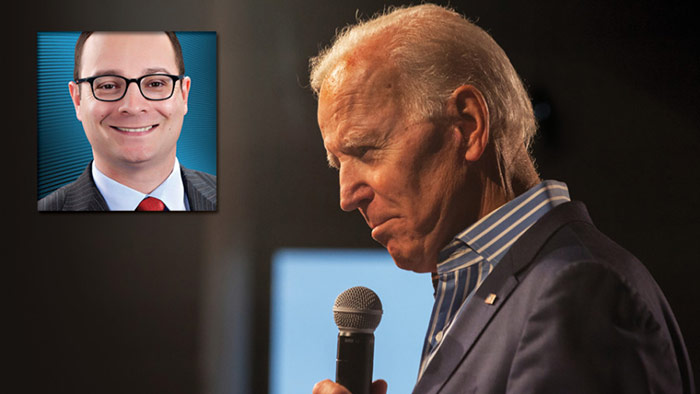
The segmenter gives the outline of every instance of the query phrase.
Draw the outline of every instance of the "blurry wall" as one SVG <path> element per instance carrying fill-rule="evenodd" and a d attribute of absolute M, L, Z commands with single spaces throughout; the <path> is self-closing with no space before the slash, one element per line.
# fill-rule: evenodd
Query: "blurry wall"
<path fill-rule="evenodd" d="M 4 159 L 10 178 L 5 200 L 10 208 L 9 269 L 12 347 L 16 381 L 28 392 L 150 392 L 263 393 L 267 391 L 269 258 L 278 247 L 376 247 L 361 217 L 338 210 L 336 173 L 328 168 L 315 119 L 315 100 L 308 89 L 307 62 L 344 25 L 382 9 L 385 3 L 367 0 L 346 2 L 296 1 L 140 1 L 98 2 L 70 0 L 20 12 L 19 31 L 13 31 L 3 64 L 10 106 L 4 131 L 10 139 Z M 698 27 L 692 23 L 689 2 L 630 2 L 611 4 L 451 1 L 452 5 L 490 32 L 507 52 L 537 104 L 548 104 L 552 113 L 542 120 L 535 151 L 542 176 L 568 182 L 573 197 L 586 202 L 597 227 L 642 259 L 665 291 L 683 331 L 697 375 L 700 353 L 696 278 L 700 271 L 694 245 L 700 223 L 697 181 L 700 115 Z M 218 213 L 133 216 L 129 214 L 57 214 L 36 212 L 36 31 L 89 29 L 134 30 L 216 30 L 218 39 Z"/>

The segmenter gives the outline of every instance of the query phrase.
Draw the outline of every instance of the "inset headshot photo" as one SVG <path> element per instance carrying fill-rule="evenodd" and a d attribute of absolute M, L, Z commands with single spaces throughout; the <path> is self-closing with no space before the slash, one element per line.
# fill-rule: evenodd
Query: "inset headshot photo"
<path fill-rule="evenodd" d="M 216 32 L 38 32 L 37 37 L 37 194 L 39 211 L 217 211 L 217 101 Z"/>

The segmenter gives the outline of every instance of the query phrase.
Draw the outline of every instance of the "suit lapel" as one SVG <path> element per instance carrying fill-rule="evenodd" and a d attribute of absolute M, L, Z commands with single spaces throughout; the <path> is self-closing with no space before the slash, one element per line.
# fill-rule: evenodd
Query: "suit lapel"
<path fill-rule="evenodd" d="M 502 269 L 498 271 L 494 269 L 467 304 L 462 308 L 449 328 L 438 350 L 428 365 L 423 375 L 414 389 L 413 393 L 437 393 L 449 378 L 461 361 L 469 352 L 492 318 L 506 301 L 517 285 L 516 278 Z M 492 298 L 493 303 L 486 303 L 487 297 Z"/>
<path fill-rule="evenodd" d="M 439 348 L 415 387 L 413 394 L 438 393 L 462 361 L 467 356 L 494 316 L 506 302 L 519 283 L 519 273 L 529 266 L 544 243 L 554 232 L 562 226 L 573 221 L 590 221 L 584 205 L 578 201 L 559 205 L 543 217 L 518 239 L 477 290 L 469 302 L 462 307 L 449 328 Z"/>
<path fill-rule="evenodd" d="M 208 183 L 198 174 L 194 171 L 185 168 L 181 166 L 181 173 L 191 211 L 216 211 L 216 186 Z"/>
<path fill-rule="evenodd" d="M 76 180 L 66 188 L 66 192 L 65 202 L 62 208 L 65 211 L 108 211 L 109 208 L 104 198 L 97 188 L 92 177 L 91 162 Z M 190 209 L 194 211 L 216 211 L 216 187 L 214 182 L 205 179 L 196 172 L 185 168 L 181 166 L 181 171 L 183 182 L 188 198 L 190 205 Z"/>
<path fill-rule="evenodd" d="M 95 185 L 91 171 L 91 162 L 80 176 L 66 191 L 66 198 L 63 210 L 66 211 L 108 211 L 109 209 L 107 204 L 103 197 Z"/>

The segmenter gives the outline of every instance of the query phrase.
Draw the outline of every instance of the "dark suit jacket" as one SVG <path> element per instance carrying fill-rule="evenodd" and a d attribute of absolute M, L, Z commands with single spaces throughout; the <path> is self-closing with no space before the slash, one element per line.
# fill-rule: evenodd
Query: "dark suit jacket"
<path fill-rule="evenodd" d="M 91 166 L 89 165 L 76 181 L 60 188 L 38 201 L 38 211 L 108 211 L 109 209 L 106 202 L 96 186 L 92 177 Z M 217 207 L 216 177 L 202 172 L 187 169 L 181 166 L 181 170 L 184 187 L 187 195 L 191 211 L 215 211 Z"/>
<path fill-rule="evenodd" d="M 650 274 L 636 258 L 606 237 L 594 227 L 583 204 L 574 202 L 560 205 L 542 218 L 517 241 L 481 285 L 470 302 L 463 307 L 426 370 L 414 389 L 416 393 L 694 393 L 694 382 L 688 356 L 681 334 L 668 303 Z M 497 295 L 492 305 L 484 302 L 491 293 Z"/>

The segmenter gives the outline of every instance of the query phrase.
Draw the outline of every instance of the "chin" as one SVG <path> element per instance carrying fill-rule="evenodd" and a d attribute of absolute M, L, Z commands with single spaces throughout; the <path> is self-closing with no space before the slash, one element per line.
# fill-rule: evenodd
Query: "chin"
<path fill-rule="evenodd" d="M 121 157 L 124 162 L 134 164 L 138 164 L 150 161 L 157 157 L 157 149 L 151 146 L 144 144 L 143 145 L 134 147 L 125 147 L 118 153 Z"/>
<path fill-rule="evenodd" d="M 436 270 L 435 264 L 431 265 L 427 258 L 421 253 L 411 253 L 407 251 L 401 250 L 388 246 L 387 250 L 398 267 L 402 269 L 419 273 L 430 273 Z"/>

